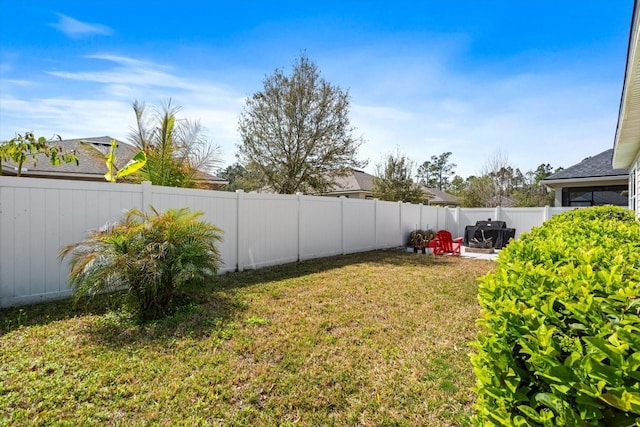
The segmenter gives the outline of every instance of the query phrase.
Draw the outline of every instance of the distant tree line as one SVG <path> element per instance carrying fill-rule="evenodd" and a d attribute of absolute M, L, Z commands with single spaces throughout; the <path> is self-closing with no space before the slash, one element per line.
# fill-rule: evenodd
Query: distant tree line
<path fill-rule="evenodd" d="M 499 153 L 487 159 L 479 175 L 466 178 L 454 174 L 456 165 L 451 162 L 452 152 L 447 152 L 431 156 L 430 160 L 424 162 L 413 172 L 414 162 L 405 155 L 398 151 L 384 157 L 382 163 L 377 166 L 377 176 L 374 182 L 374 196 L 382 200 L 397 200 L 419 202 L 423 201 L 429 197 L 429 189 L 435 189 L 447 192 L 458 197 L 462 207 L 484 207 L 507 206 L 523 207 L 552 205 L 554 201 L 554 193 L 542 184 L 542 180 L 563 169 L 553 167 L 549 164 L 541 164 L 534 170 L 523 173 L 520 169 L 512 167 L 507 158 Z"/>

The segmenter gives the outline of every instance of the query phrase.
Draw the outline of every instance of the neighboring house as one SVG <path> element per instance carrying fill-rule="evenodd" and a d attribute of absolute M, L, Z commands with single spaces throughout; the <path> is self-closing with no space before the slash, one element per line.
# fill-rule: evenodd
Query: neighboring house
<path fill-rule="evenodd" d="M 424 190 L 429 196 L 427 204 L 431 205 L 448 206 L 452 207 L 459 206 L 460 204 L 458 197 L 443 191 L 433 188 L 422 186 Z"/>
<path fill-rule="evenodd" d="M 222 191 L 226 185 L 230 184 L 228 181 L 211 174 L 204 172 L 198 172 L 195 177 L 195 181 L 198 187 L 198 188 L 205 189 Z"/>
<path fill-rule="evenodd" d="M 343 196 L 347 198 L 364 199 L 372 199 L 373 182 L 374 176 L 359 170 L 354 169 L 352 172 L 344 176 L 338 177 L 335 184 L 327 193 L 322 195 L 337 197 Z"/>
<path fill-rule="evenodd" d="M 322 195 L 326 196 L 337 197 L 343 196 L 348 198 L 365 199 L 373 199 L 372 195 L 374 184 L 374 176 L 362 171 L 353 169 L 351 173 L 336 179 L 336 183 L 329 192 Z M 426 195 L 428 195 L 428 201 L 425 197 L 425 203 L 432 205 L 455 206 L 459 205 L 457 197 L 442 191 L 423 186 Z"/>
<path fill-rule="evenodd" d="M 51 141 L 51 146 L 60 146 L 64 152 L 74 152 L 80 164 L 62 162 L 58 166 L 50 164 L 49 159 L 43 154 L 36 155 L 34 167 L 34 159 L 29 156 L 22 168 L 21 176 L 29 177 L 106 182 L 104 176 L 107 171 L 105 160 L 87 146 L 87 144 L 105 154 L 110 150 L 111 142 L 114 138 L 107 136 Z M 130 144 L 117 140 L 116 153 L 116 167 L 121 168 L 135 155 L 138 150 Z M 207 173 L 202 173 L 197 176 L 197 181 L 201 186 L 211 189 L 220 189 L 229 182 Z M 2 162 L 2 175 L 11 176 L 17 175 L 17 166 L 10 162 Z"/>
<path fill-rule="evenodd" d="M 540 182 L 555 191 L 555 207 L 610 205 L 628 206 L 627 194 L 629 172 L 625 169 L 616 169 L 612 168 L 613 148 L 593 156 L 588 157 L 579 163 L 550 176 Z"/>
<path fill-rule="evenodd" d="M 27 177 L 96 181 L 105 181 L 104 175 L 107 171 L 104 159 L 98 156 L 89 149 L 83 146 L 81 142 L 87 143 L 101 152 L 108 153 L 113 138 L 106 136 L 100 137 L 62 140 L 60 141 L 54 140 L 48 143 L 52 146 L 60 146 L 64 152 L 75 152 L 80 164 L 62 162 L 58 166 L 50 164 L 49 159 L 43 154 L 36 155 L 35 160 L 30 156 L 23 165 L 21 175 Z M 122 167 L 135 155 L 136 149 L 130 145 L 117 140 L 118 145 L 116 149 L 117 167 Z M 2 162 L 2 174 L 10 176 L 17 174 L 17 166 L 9 162 Z"/>
<path fill-rule="evenodd" d="M 622 91 L 617 128 L 614 142 L 612 166 L 616 168 L 625 168 L 629 170 L 628 181 L 628 207 L 636 212 L 636 217 L 640 218 L 640 198 L 638 194 L 640 189 L 640 33 L 639 1 L 635 0 L 634 4 L 628 49 L 626 68 Z"/>

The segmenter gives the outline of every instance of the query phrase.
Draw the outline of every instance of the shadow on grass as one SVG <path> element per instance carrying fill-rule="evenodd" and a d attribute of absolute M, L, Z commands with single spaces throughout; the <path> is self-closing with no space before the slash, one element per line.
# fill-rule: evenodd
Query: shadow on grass
<path fill-rule="evenodd" d="M 358 264 L 370 264 L 399 266 L 424 266 L 443 265 L 452 263 L 452 257 L 440 257 L 427 254 L 410 253 L 403 249 L 397 249 L 381 250 L 322 258 L 291 263 L 254 270 L 247 270 L 243 272 L 228 273 L 218 278 L 221 287 L 228 289 L 241 288 L 272 281 L 280 281 L 328 271 Z"/>
<path fill-rule="evenodd" d="M 124 345 L 156 341 L 160 342 L 181 337 L 198 337 L 214 335 L 227 335 L 229 320 L 243 312 L 247 308 L 236 292 L 240 289 L 266 283 L 291 279 L 359 264 L 386 264 L 396 266 L 417 267 L 450 264 L 454 261 L 445 258 L 411 253 L 401 250 L 384 250 L 322 258 L 253 270 L 228 273 L 218 277 L 211 285 L 189 286 L 179 290 L 171 304 L 170 311 L 166 317 L 152 322 L 140 323 L 138 316 L 131 310 L 127 308 L 125 292 L 101 295 L 82 299 L 76 304 L 73 299 L 69 299 L 0 310 L 0 336 L 22 327 L 39 326 L 62 320 L 87 316 L 98 316 L 95 321 L 89 323 L 88 331 L 95 340 L 103 345 Z"/>
<path fill-rule="evenodd" d="M 231 320 L 244 311 L 246 307 L 235 294 L 212 287 L 202 287 L 196 290 L 186 288 L 175 296 L 169 309 L 169 313 L 164 318 L 140 323 L 139 317 L 133 311 L 113 311 L 99 317 L 87 327 L 87 331 L 94 344 L 110 348 L 119 348 L 123 346 L 134 346 L 149 345 L 170 348 L 172 343 L 177 339 L 187 338 L 199 339 L 205 337 L 222 340 L 227 339 L 232 335 L 232 329 Z"/>
<path fill-rule="evenodd" d="M 84 298 L 76 303 L 73 298 L 58 300 L 22 306 L 12 307 L 0 309 L 0 336 L 22 327 L 42 326 L 59 321 L 79 317 L 95 315 L 101 315 L 118 309 L 124 302 L 125 298 L 123 293 L 118 292 L 88 298 Z"/>

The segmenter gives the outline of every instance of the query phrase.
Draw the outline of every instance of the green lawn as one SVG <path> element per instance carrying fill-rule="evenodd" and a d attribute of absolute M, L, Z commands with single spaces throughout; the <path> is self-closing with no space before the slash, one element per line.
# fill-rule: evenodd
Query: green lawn
<path fill-rule="evenodd" d="M 388 425 L 425 426 L 468 425 L 472 410 L 474 377 L 467 354 L 472 350 L 466 344 L 476 336 L 477 277 L 495 268 L 492 262 L 404 253 L 397 251 L 377 251 L 221 276 L 213 286 L 185 291 L 178 299 L 173 316 L 141 327 L 127 311 L 98 309 L 98 301 L 75 308 L 67 301 L 0 311 L 0 425 L 189 425 L 262 426 Z M 100 302 L 117 306 L 119 295 L 103 296 Z"/>

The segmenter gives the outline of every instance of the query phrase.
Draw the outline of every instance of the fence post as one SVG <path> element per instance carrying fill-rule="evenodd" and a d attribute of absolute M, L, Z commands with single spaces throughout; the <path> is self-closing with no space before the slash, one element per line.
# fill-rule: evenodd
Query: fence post
<path fill-rule="evenodd" d="M 302 198 L 303 192 L 296 192 L 297 200 L 297 259 L 299 263 L 302 260 L 301 253 L 302 242 L 301 231 L 302 202 Z"/>
<path fill-rule="evenodd" d="M 240 190 L 236 190 L 237 200 L 237 268 L 238 272 L 244 271 L 244 255 L 246 252 L 245 225 L 246 218 L 245 213 L 245 199 L 244 201 L 245 193 L 241 188 Z"/>
<path fill-rule="evenodd" d="M 378 249 L 377 242 L 377 226 L 378 228 L 377 220 L 378 200 L 379 199 L 374 199 L 374 248 L 372 249 Z"/>
<path fill-rule="evenodd" d="M 404 241 L 403 240 L 402 233 L 402 227 L 403 221 L 402 223 L 403 217 L 403 203 L 402 201 L 398 201 L 399 207 L 399 216 L 398 214 L 399 220 L 399 230 L 400 242 Z"/>
<path fill-rule="evenodd" d="M 147 213 L 150 211 L 150 207 L 152 203 L 153 196 L 153 192 L 152 183 L 149 181 L 143 181 L 141 185 L 142 191 L 142 211 Z"/>
<path fill-rule="evenodd" d="M 495 216 L 494 221 L 500 221 L 502 216 L 501 207 L 502 206 L 496 206 L 495 209 Z"/>
<path fill-rule="evenodd" d="M 458 205 L 455 209 L 454 218 L 456 229 L 456 236 L 459 236 L 460 234 L 460 208 Z"/>
<path fill-rule="evenodd" d="M 545 205 L 543 211 L 543 222 L 544 222 L 550 219 L 550 209 L 549 205 Z"/>
<path fill-rule="evenodd" d="M 344 207 L 346 198 L 344 196 L 340 196 L 341 208 L 341 249 L 342 255 L 346 255 L 345 248 L 345 209 Z"/>

